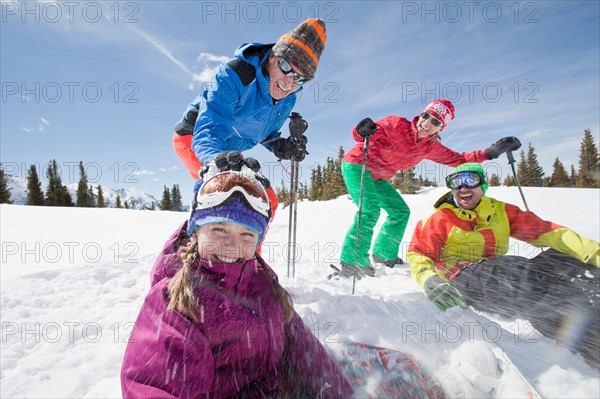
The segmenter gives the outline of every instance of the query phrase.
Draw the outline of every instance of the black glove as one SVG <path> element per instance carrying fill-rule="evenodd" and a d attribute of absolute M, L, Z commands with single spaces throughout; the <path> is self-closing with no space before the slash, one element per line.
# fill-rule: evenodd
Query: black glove
<path fill-rule="evenodd" d="M 302 135 L 295 139 L 291 137 L 285 138 L 279 138 L 271 143 L 273 149 L 273 153 L 280 159 L 291 159 L 293 158 L 299 162 L 303 160 L 308 153 L 306 150 L 306 145 L 308 140 L 306 136 Z"/>
<path fill-rule="evenodd" d="M 521 147 L 521 143 L 518 138 L 514 137 L 505 137 L 492 144 L 487 150 L 487 158 L 490 160 L 498 158 L 502 154 L 508 151 L 513 151 L 517 150 Z"/>
<path fill-rule="evenodd" d="M 444 311 L 449 308 L 456 306 L 460 306 L 462 308 L 466 308 L 467 304 L 466 300 L 459 290 L 454 287 L 450 283 L 445 281 L 440 277 L 436 275 L 425 281 L 424 286 L 425 292 L 430 300 L 441 310 Z"/>
<path fill-rule="evenodd" d="M 376 132 L 378 128 L 371 118 L 367 117 L 362 120 L 357 124 L 355 129 L 356 129 L 357 134 L 362 137 L 366 137 L 371 135 Z"/>

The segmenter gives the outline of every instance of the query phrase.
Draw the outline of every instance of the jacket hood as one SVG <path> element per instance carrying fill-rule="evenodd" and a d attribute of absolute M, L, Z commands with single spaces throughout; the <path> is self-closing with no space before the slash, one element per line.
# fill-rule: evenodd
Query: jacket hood
<path fill-rule="evenodd" d="M 239 59 L 253 65 L 258 68 L 270 53 L 274 43 L 269 44 L 255 43 L 244 43 L 235 50 L 234 56 Z"/>

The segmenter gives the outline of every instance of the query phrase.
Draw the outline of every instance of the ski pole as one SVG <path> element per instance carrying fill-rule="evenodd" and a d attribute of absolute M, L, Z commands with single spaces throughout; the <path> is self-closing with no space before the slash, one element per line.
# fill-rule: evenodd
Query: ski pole
<path fill-rule="evenodd" d="M 288 239 L 288 267 L 287 276 L 290 277 L 290 269 L 292 269 L 292 277 L 295 277 L 296 238 L 297 228 L 297 196 L 299 176 L 299 161 L 292 156 L 291 164 L 290 193 Z M 291 112 L 289 125 L 290 137 L 294 144 L 302 144 L 302 139 L 303 133 L 308 129 L 308 123 L 304 120 L 300 114 L 296 112 Z"/>
<path fill-rule="evenodd" d="M 292 277 L 295 277 L 295 267 L 296 245 L 296 231 L 297 213 L 296 208 L 297 202 L 297 198 L 296 194 L 298 185 L 297 186 L 298 172 L 298 161 L 294 159 L 291 162 L 290 188 L 289 201 L 289 214 L 288 237 L 288 269 L 287 276 L 290 277 L 290 269 L 292 269 Z"/>
<path fill-rule="evenodd" d="M 521 186 L 518 179 L 514 166 L 515 160 L 513 156 L 512 151 L 508 151 L 506 152 L 509 164 L 511 167 L 513 175 L 521 196 L 524 204 L 527 211 L 529 211 L 529 208 L 527 203 Z"/>
<path fill-rule="evenodd" d="M 359 245 L 361 220 L 363 203 L 364 185 L 364 179 L 366 168 L 366 164 L 367 154 L 369 147 L 370 135 L 367 135 L 364 140 L 363 151 L 363 157 L 361 173 L 361 180 L 358 212 L 357 225 L 356 243 L 355 258 L 354 267 L 357 269 L 358 265 Z M 356 274 L 353 275 L 352 296 L 355 292 Z"/>

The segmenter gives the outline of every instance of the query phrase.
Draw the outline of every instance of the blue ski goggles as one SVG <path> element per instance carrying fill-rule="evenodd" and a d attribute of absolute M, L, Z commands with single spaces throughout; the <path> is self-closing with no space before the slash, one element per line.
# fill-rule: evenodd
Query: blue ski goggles
<path fill-rule="evenodd" d="M 475 188 L 484 184 L 485 182 L 484 176 L 479 173 L 471 171 L 464 171 L 449 175 L 446 179 L 446 184 L 449 189 L 457 190 L 464 186 L 465 187 L 470 189 Z"/>

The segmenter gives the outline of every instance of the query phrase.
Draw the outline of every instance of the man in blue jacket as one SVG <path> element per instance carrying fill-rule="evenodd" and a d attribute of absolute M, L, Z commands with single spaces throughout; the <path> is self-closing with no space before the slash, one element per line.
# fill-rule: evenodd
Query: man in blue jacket
<path fill-rule="evenodd" d="M 198 181 L 198 171 L 216 155 L 227 150 L 243 152 L 261 144 L 281 159 L 303 160 L 306 153 L 306 138 L 300 142 L 280 137 L 279 131 L 290 114 L 296 101 L 296 94 L 306 82 L 313 79 L 326 43 L 325 23 L 319 19 L 308 19 L 286 34 L 280 37 L 275 44 L 246 43 L 236 50 L 234 59 L 220 66 L 219 70 L 203 91 L 188 107 L 182 119 L 175 127 L 173 142 L 176 153 L 186 166 L 194 179 Z M 272 188 L 268 191 L 273 209 L 277 207 L 276 196 Z"/>

